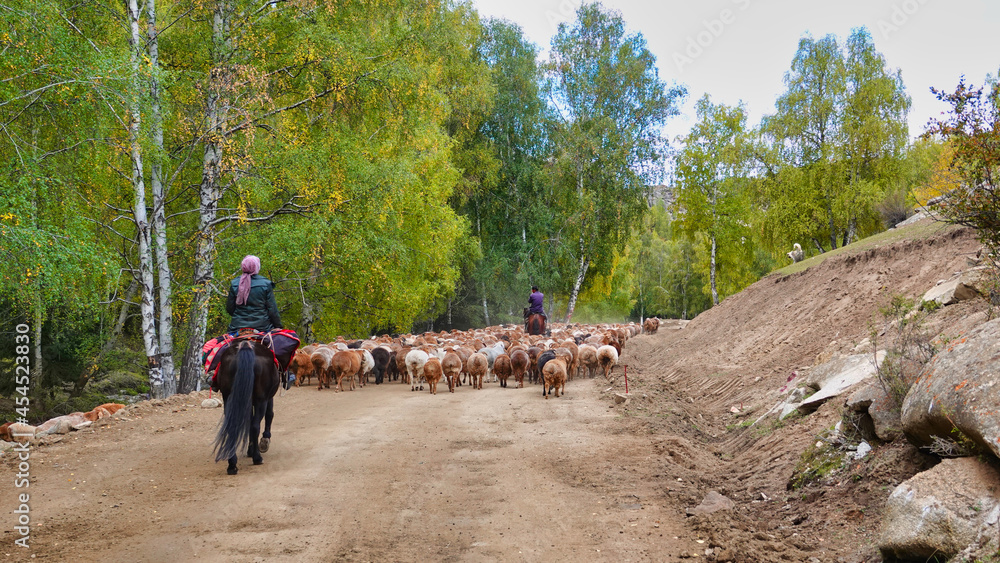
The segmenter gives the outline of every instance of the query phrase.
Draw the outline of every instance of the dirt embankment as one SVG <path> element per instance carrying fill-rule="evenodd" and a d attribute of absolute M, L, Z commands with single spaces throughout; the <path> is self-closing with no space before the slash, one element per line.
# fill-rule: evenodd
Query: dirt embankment
<path fill-rule="evenodd" d="M 736 511 L 687 519 L 690 531 L 706 534 L 710 543 L 741 546 L 738 561 L 755 562 L 788 561 L 878 561 L 874 542 L 879 531 L 882 505 L 894 486 L 937 461 L 904 443 L 876 445 L 875 454 L 836 472 L 823 481 L 793 491 L 787 486 L 801 458 L 841 417 L 841 402 L 831 401 L 812 414 L 778 423 L 773 416 L 755 422 L 778 402 L 783 389 L 797 385 L 809 367 L 833 354 L 872 352 L 864 343 L 880 306 L 894 293 L 918 298 L 939 281 L 967 268 L 980 246 L 971 230 L 950 228 L 920 240 L 904 240 L 856 254 L 833 257 L 796 274 L 770 276 L 694 319 L 684 330 L 631 341 L 626 358 L 633 389 L 648 398 L 626 406 L 625 415 L 635 432 L 648 432 L 661 452 L 658 462 L 663 471 L 682 479 L 669 494 L 679 506 L 696 506 L 710 489 L 718 491 L 737 501 Z M 987 303 L 979 300 L 941 308 L 928 318 L 925 325 L 934 333 L 955 337 L 986 320 Z"/>
<path fill-rule="evenodd" d="M 453 394 L 412 393 L 398 382 L 340 394 L 300 387 L 277 399 L 274 437 L 262 467 L 242 459 L 239 476 L 226 476 L 224 464 L 212 464 L 210 443 L 221 411 L 198 408 L 195 396 L 132 409 L 130 414 L 33 449 L 31 459 L 32 549 L 14 547 L 12 525 L 3 525 L 3 560 L 99 561 L 638 561 L 725 560 L 745 562 L 873 560 L 881 506 L 893 486 L 934 461 L 902 443 L 878 445 L 872 455 L 818 483 L 791 492 L 786 486 L 801 456 L 840 417 L 836 403 L 782 424 L 758 419 L 818 356 L 851 351 L 864 339 L 880 299 L 895 292 L 916 297 L 966 264 L 979 246 L 970 231 L 950 230 L 934 236 L 831 258 L 800 273 L 767 278 L 698 317 L 682 330 L 632 338 L 623 352 L 633 398 L 626 405 L 614 405 L 611 392 L 622 390 L 620 375 L 613 389 L 600 379 L 570 381 L 564 398 L 543 400 L 538 387 L 501 389 L 492 383 L 480 392 L 463 386 Z M 938 332 L 956 335 L 984 319 L 984 303 L 967 303 L 938 310 L 929 321 Z M 713 489 L 736 501 L 736 509 L 705 516 L 685 516 Z M 0 469 L 0 479 L 11 483 L 17 467 L 7 455 Z M 4 501 L 14 510 L 12 490 Z"/>

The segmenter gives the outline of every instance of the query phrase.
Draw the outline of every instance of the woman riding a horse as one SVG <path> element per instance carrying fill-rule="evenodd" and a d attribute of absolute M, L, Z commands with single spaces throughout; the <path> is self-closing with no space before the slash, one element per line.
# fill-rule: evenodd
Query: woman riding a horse
<path fill-rule="evenodd" d="M 262 342 L 269 337 L 260 335 L 281 327 L 272 282 L 259 274 L 260 259 L 248 254 L 241 263 L 242 275 L 231 282 L 226 311 L 233 317 L 229 326 L 229 334 L 237 336 L 220 355 L 218 376 L 213 385 L 221 390 L 225 408 L 222 422 L 215 441 L 216 461 L 229 460 L 228 474 L 237 474 L 236 452 L 246 445 L 248 456 L 253 458 L 254 466 L 262 463 L 261 454 L 268 450 L 271 435 L 270 428 L 274 416 L 273 398 L 280 384 L 279 374 L 284 371 L 295 348 L 276 350 L 271 349 Z M 263 436 L 258 440 L 262 420 L 264 424 Z M 275 337 L 270 337 L 273 348 Z"/>

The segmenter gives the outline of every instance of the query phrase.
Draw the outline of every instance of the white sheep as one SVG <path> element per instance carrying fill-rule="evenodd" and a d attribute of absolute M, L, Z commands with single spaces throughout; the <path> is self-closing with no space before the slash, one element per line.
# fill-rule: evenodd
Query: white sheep
<path fill-rule="evenodd" d="M 787 256 L 795 263 L 796 263 L 804 259 L 804 252 L 801 247 L 799 243 L 794 243 L 792 251 L 787 253 Z"/>

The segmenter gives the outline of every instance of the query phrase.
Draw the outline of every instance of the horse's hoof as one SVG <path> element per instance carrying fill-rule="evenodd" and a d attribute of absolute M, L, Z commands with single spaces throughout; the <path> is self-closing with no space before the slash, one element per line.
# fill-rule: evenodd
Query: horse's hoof
<path fill-rule="evenodd" d="M 261 457 L 257 457 L 253 459 L 253 465 L 262 465 L 263 461 L 263 458 Z"/>
<path fill-rule="evenodd" d="M 227 468 L 227 474 L 230 475 L 236 475 L 238 472 L 238 468 L 234 467 L 229 467 L 231 468 Z"/>
<path fill-rule="evenodd" d="M 269 438 L 264 437 L 260 439 L 258 447 L 261 453 L 266 453 L 269 448 Z"/>

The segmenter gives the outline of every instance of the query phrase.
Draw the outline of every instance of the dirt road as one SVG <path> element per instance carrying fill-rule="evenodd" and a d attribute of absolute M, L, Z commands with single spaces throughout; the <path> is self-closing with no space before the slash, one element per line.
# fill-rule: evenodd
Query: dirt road
<path fill-rule="evenodd" d="M 30 552 L 13 546 L 14 533 L 4 526 L 5 560 L 39 558 L 60 561 L 668 561 L 706 549 L 695 537 L 685 537 L 680 509 L 664 505 L 663 483 L 646 478 L 654 452 L 645 438 L 617 432 L 603 380 L 570 381 L 565 397 L 543 401 L 538 386 L 502 389 L 493 383 L 478 392 L 467 386 L 434 396 L 394 383 L 339 394 L 302 387 L 277 398 L 273 441 L 261 467 L 241 457 L 239 476 L 226 476 L 225 463 L 213 464 L 210 445 L 221 410 L 196 407 L 196 398 L 180 396 L 163 405 L 142 407 L 125 419 L 65 436 L 60 443 L 38 446 L 31 454 L 32 546 Z M 3 482 L 13 482 L 13 467 L 5 464 Z M 5 502 L 14 503 L 12 487 Z"/>

